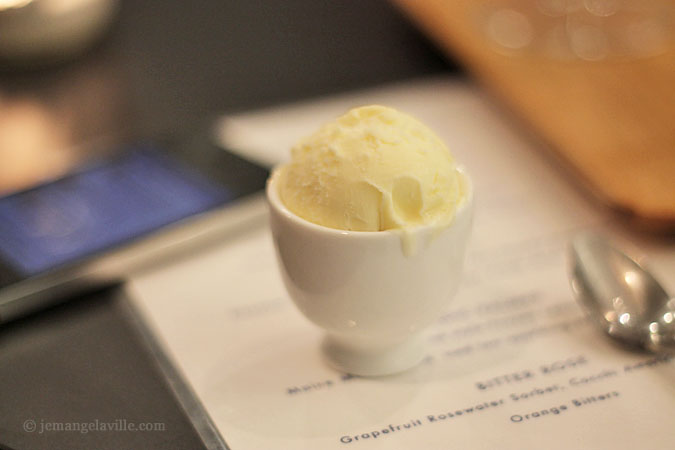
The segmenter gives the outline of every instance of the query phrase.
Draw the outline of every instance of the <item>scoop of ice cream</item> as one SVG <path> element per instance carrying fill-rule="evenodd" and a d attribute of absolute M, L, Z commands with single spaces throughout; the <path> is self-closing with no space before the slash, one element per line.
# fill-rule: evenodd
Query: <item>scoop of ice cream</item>
<path fill-rule="evenodd" d="M 389 107 L 373 105 L 353 109 L 337 119 L 322 126 L 318 131 L 302 140 L 292 148 L 292 161 L 279 169 L 279 196 L 289 210 L 308 221 L 331 228 L 358 231 L 374 231 L 402 229 L 424 225 L 446 226 L 451 223 L 455 210 L 462 199 L 462 181 L 454 160 L 444 143 L 427 127 L 412 117 Z"/>

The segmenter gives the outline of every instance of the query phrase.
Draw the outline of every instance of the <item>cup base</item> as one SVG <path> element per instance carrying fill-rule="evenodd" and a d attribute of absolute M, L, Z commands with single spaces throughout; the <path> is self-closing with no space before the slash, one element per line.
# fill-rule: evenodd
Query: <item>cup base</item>
<path fill-rule="evenodd" d="M 415 366 L 420 363 L 424 356 L 424 341 L 421 335 L 415 335 L 402 342 L 379 347 L 362 346 L 357 343 L 345 341 L 333 335 L 326 335 L 322 342 L 321 349 L 328 364 L 340 371 L 359 376 L 383 376 L 402 372 Z"/>

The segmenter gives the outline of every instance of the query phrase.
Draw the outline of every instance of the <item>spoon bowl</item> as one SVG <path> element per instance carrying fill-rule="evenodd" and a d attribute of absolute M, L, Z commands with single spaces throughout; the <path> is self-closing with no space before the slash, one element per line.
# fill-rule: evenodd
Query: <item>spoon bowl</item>
<path fill-rule="evenodd" d="M 568 258 L 570 284 L 576 299 L 600 328 L 611 337 L 628 346 L 645 348 L 655 352 L 675 350 L 675 299 L 671 299 L 659 282 L 640 263 L 612 245 L 604 238 L 596 234 L 585 233 L 575 238 L 570 245 Z"/>

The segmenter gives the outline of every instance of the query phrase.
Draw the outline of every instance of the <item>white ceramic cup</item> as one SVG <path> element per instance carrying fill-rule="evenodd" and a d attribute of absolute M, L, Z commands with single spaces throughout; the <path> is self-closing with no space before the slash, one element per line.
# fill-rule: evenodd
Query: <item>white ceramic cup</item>
<path fill-rule="evenodd" d="M 423 330 L 439 318 L 456 292 L 460 281 L 465 251 L 471 228 L 473 204 L 473 187 L 469 176 L 463 170 L 465 199 L 458 209 L 451 225 L 441 230 L 426 225 L 410 231 L 415 251 L 409 252 L 399 231 L 357 232 L 329 228 L 306 221 L 286 208 L 278 194 L 278 169 L 267 182 L 267 196 L 270 206 L 271 228 L 282 278 L 291 297 L 301 312 L 311 321 L 327 332 L 321 348 L 328 363 L 341 371 L 362 376 L 387 375 L 405 370 L 417 364 L 424 356 Z"/>

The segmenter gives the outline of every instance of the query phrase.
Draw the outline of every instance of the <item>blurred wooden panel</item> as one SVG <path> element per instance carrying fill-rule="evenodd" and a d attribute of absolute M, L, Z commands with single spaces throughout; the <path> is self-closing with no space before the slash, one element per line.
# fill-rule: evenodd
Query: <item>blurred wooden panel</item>
<path fill-rule="evenodd" d="M 535 46 L 543 44 L 535 41 L 522 45 L 538 35 L 539 21 L 554 20 L 535 10 L 530 17 L 508 7 L 528 5 L 528 2 L 480 2 L 473 0 L 395 0 L 442 48 L 461 60 L 479 79 L 547 141 L 593 193 L 607 204 L 641 223 L 662 231 L 675 231 L 675 51 L 672 26 L 665 35 L 662 30 L 647 30 L 645 45 L 658 45 L 651 54 L 630 55 L 616 51 L 606 56 L 594 53 L 577 55 L 547 52 Z M 659 12 L 659 21 L 671 20 L 674 7 L 671 2 L 669 9 Z M 600 18 L 605 24 L 621 27 L 620 15 L 610 19 Z M 502 15 L 496 24 L 490 21 L 498 9 Z M 638 33 L 642 30 L 626 26 L 625 33 Z M 503 46 L 495 39 L 495 33 L 507 40 Z M 535 9 L 538 2 L 530 1 L 529 5 Z"/>

